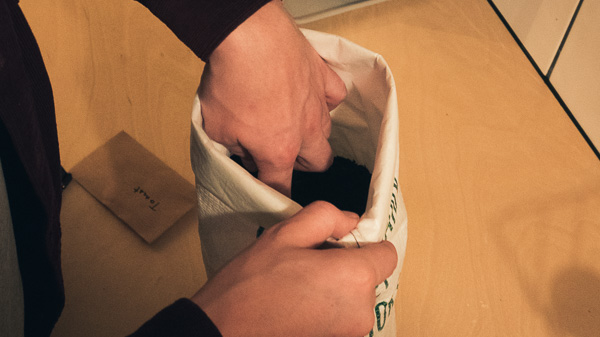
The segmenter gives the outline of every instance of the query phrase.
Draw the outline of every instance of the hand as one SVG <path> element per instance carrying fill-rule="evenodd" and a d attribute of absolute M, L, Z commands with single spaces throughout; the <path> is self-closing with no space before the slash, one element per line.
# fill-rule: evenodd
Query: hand
<path fill-rule="evenodd" d="M 316 202 L 306 207 L 293 217 L 265 231 L 256 242 L 227 265 L 192 298 L 208 315 L 224 336 L 363 336 L 368 334 L 374 323 L 375 287 L 391 275 L 398 262 L 394 246 L 386 241 L 354 249 L 342 248 L 319 248 L 329 236 L 340 238 L 356 227 L 358 216 L 352 213 L 342 212 L 327 202 Z"/>
<path fill-rule="evenodd" d="M 201 100 L 205 131 L 210 138 L 224 145 L 231 152 L 241 157 L 246 168 L 252 171 L 258 170 L 258 179 L 290 197 L 292 169 L 308 171 L 324 171 L 332 164 L 332 154 L 328 139 L 331 128 L 329 111 L 336 107 L 346 96 L 346 89 L 343 82 L 324 62 L 298 29 L 293 20 L 278 1 L 272 1 L 264 6 L 232 32 L 211 55 L 203 73 L 199 94 Z"/>

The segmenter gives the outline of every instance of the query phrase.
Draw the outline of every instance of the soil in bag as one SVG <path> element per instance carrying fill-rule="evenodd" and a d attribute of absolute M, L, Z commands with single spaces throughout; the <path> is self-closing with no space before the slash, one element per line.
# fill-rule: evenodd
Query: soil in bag
<path fill-rule="evenodd" d="M 323 200 L 331 203 L 341 210 L 350 211 L 362 215 L 365 211 L 371 177 L 371 173 L 363 166 L 357 164 L 353 161 L 342 157 L 335 157 L 332 165 L 326 172 L 306 172 L 294 170 L 292 181 L 292 199 L 303 207 L 314 201 Z M 240 157 L 236 156 L 230 157 L 237 163 L 242 166 Z M 257 172 L 249 172 L 255 177 L 257 177 Z"/>

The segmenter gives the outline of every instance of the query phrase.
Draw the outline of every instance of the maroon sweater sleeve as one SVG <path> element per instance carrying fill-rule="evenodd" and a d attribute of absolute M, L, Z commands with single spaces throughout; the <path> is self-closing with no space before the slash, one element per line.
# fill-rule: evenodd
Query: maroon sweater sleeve
<path fill-rule="evenodd" d="M 220 332 L 205 313 L 195 303 L 188 299 L 182 298 L 164 309 L 143 325 L 134 333 L 128 337 L 167 337 L 171 336 L 184 337 L 221 337 Z"/>
<path fill-rule="evenodd" d="M 238 26 L 270 0 L 136 0 L 146 7 L 168 27 L 184 43 L 201 59 L 207 62 L 210 55 L 227 36 Z M 190 337 L 194 336 L 211 337 L 221 337 L 220 333 L 207 315 L 194 303 L 187 299 L 180 299 L 157 314 L 129 337 L 163 337 L 167 336 Z"/>
<path fill-rule="evenodd" d="M 136 0 L 146 7 L 173 31 L 178 38 L 183 42 L 200 58 L 206 62 L 214 49 L 239 25 L 270 0 Z"/>

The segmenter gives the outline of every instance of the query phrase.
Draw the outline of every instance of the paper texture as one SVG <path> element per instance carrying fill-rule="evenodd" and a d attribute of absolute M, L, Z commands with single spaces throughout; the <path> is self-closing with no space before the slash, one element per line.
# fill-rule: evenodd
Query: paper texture
<path fill-rule="evenodd" d="M 75 179 L 91 194 L 147 242 L 151 243 L 159 237 L 178 220 L 194 207 L 196 200 L 193 186 L 188 182 L 124 132 L 121 132 L 76 165 L 71 171 Z"/>
<path fill-rule="evenodd" d="M 338 241 L 338 245 L 355 246 L 387 239 L 394 244 L 399 256 L 398 265 L 393 275 L 376 288 L 375 324 L 370 336 L 396 336 L 394 300 L 405 252 L 407 235 L 407 218 L 398 181 L 399 156 L 397 102 L 395 85 L 391 72 L 382 57 L 342 38 L 327 34 L 303 30 L 309 41 L 344 82 L 348 91 L 347 99 L 332 112 L 332 132 L 329 140 L 335 155 L 347 158 L 367 167 L 372 174 L 366 209 L 355 231 Z M 199 212 L 199 228 L 205 265 L 209 277 L 240 251 L 254 241 L 259 226 L 268 227 L 294 214 L 300 209 L 299 205 L 256 179 L 242 168 L 229 159 L 227 150 L 222 146 L 210 140 L 203 130 L 200 100 L 196 97 L 192 114 L 192 131 L 191 144 L 192 164 L 196 177 Z"/>

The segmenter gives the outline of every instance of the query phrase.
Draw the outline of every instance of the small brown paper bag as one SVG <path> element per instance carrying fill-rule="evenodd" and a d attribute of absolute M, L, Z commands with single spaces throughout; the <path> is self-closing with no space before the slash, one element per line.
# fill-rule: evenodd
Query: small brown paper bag
<path fill-rule="evenodd" d="M 74 178 L 91 194 L 146 241 L 150 244 L 161 235 L 196 205 L 195 191 L 193 186 L 123 131 L 85 158 L 71 170 Z"/>

